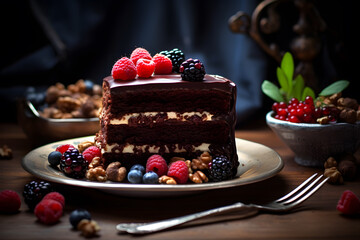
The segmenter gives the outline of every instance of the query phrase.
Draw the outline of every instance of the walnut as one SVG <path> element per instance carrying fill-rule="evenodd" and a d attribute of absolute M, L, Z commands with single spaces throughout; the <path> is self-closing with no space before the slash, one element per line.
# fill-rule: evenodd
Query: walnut
<path fill-rule="evenodd" d="M 328 124 L 330 122 L 330 118 L 327 116 L 323 116 L 325 117 L 318 118 L 316 121 L 320 124 Z"/>
<path fill-rule="evenodd" d="M 177 161 L 185 161 L 185 158 L 177 157 L 172 157 L 170 160 L 169 164 Z"/>
<path fill-rule="evenodd" d="M 87 117 L 92 117 L 93 113 L 92 113 L 95 108 L 96 110 L 96 107 L 93 101 L 89 98 L 87 98 L 87 99 L 81 106 L 81 110 L 84 116 Z"/>
<path fill-rule="evenodd" d="M 193 159 L 191 163 L 192 170 L 193 169 L 195 170 L 200 169 L 198 170 L 208 169 L 208 164 L 206 164 L 199 159 Z"/>
<path fill-rule="evenodd" d="M 75 85 L 80 93 L 85 93 L 86 91 L 86 87 L 85 83 L 83 79 L 79 79 L 75 84 Z"/>
<path fill-rule="evenodd" d="M 112 162 L 114 163 L 110 163 L 107 168 L 106 171 L 108 178 L 108 180 L 118 182 L 120 182 L 124 180 L 126 176 L 127 172 L 126 168 L 125 167 L 121 167 L 121 163 L 119 162 Z"/>
<path fill-rule="evenodd" d="M 339 115 L 339 120 L 343 122 L 350 123 L 355 123 L 357 119 L 357 114 L 355 110 L 349 108 L 345 108 L 342 110 L 341 111 Z"/>
<path fill-rule="evenodd" d="M 97 231 L 98 233 L 100 230 L 100 228 L 98 224 L 93 220 L 84 219 L 80 221 L 77 226 L 77 229 L 81 231 L 81 234 L 85 237 L 93 237 L 97 235 Z"/>
<path fill-rule="evenodd" d="M 338 169 L 341 174 L 345 180 L 351 180 L 355 179 L 357 171 L 357 167 L 354 161 L 348 160 L 343 160 L 339 162 Z"/>
<path fill-rule="evenodd" d="M 0 159 L 11 159 L 12 157 L 12 149 L 7 146 L 8 145 L 2 145 L 4 146 L 0 147 Z"/>
<path fill-rule="evenodd" d="M 212 156 L 207 152 L 203 152 L 200 156 L 199 159 L 204 163 L 208 165 L 212 160 Z"/>
<path fill-rule="evenodd" d="M 339 98 L 337 101 L 337 105 L 340 107 L 349 108 L 353 110 L 357 110 L 359 105 L 358 104 L 357 100 L 352 98 Z"/>
<path fill-rule="evenodd" d="M 94 168 L 89 168 L 86 173 L 86 178 L 91 181 L 95 181 L 104 182 L 107 180 L 107 174 L 105 170 L 104 170 L 102 166 L 98 166 Z"/>
<path fill-rule="evenodd" d="M 193 174 L 189 174 L 189 178 L 192 182 L 197 183 L 199 183 L 208 182 L 208 178 L 207 177 L 204 173 L 200 171 L 197 171 Z"/>
<path fill-rule="evenodd" d="M 161 183 L 168 184 L 177 184 L 175 180 L 171 177 L 164 175 L 160 177 L 159 180 L 160 185 Z"/>
<path fill-rule="evenodd" d="M 333 157 L 329 157 L 324 164 L 324 168 L 327 169 L 325 168 L 337 167 L 337 162 Z"/>
<path fill-rule="evenodd" d="M 85 142 L 80 142 L 82 143 L 78 144 L 78 149 L 81 154 L 85 149 L 86 149 L 91 146 L 94 146 L 95 145 L 94 142 L 88 141 L 83 141 Z"/>
<path fill-rule="evenodd" d="M 336 93 L 328 97 L 331 103 L 332 104 L 336 104 L 338 100 L 342 95 L 341 91 L 340 93 Z"/>
<path fill-rule="evenodd" d="M 78 100 L 71 97 L 66 96 L 64 97 L 59 97 L 56 102 L 56 105 L 60 111 L 64 112 L 68 112 L 68 113 L 75 110 L 81 106 L 81 102 Z"/>
<path fill-rule="evenodd" d="M 328 182 L 334 184 L 342 184 L 343 182 L 343 178 L 341 174 L 337 169 L 336 167 L 333 167 L 325 169 L 324 174 L 325 177 L 329 177 L 329 178 Z"/>
<path fill-rule="evenodd" d="M 189 174 L 192 174 L 193 172 L 192 166 L 191 165 L 191 161 L 190 160 L 186 160 L 185 163 L 187 165 Z"/>
<path fill-rule="evenodd" d="M 88 167 L 89 169 L 91 168 L 95 168 L 99 166 L 102 166 L 103 167 L 101 160 L 101 158 L 99 157 L 94 157 Z"/>

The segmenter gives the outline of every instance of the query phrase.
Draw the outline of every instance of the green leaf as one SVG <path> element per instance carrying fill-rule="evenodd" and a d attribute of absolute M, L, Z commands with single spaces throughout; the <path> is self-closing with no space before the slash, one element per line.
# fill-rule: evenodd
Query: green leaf
<path fill-rule="evenodd" d="M 262 84 L 261 88 L 262 88 L 263 93 L 272 99 L 277 102 L 281 102 L 285 100 L 284 99 L 280 92 L 279 88 L 274 84 L 271 82 L 267 80 L 265 80 Z"/>
<path fill-rule="evenodd" d="M 311 96 L 314 100 L 315 98 L 315 94 L 313 90 L 309 87 L 305 87 L 302 93 L 302 96 L 300 100 L 303 101 L 304 101 L 307 96 Z"/>
<path fill-rule="evenodd" d="M 303 91 L 304 87 L 304 81 L 302 75 L 298 74 L 294 80 L 293 83 L 293 91 L 292 93 L 293 97 L 298 98 L 296 99 L 301 99 L 302 95 L 301 95 Z"/>
<path fill-rule="evenodd" d="M 290 91 L 289 90 L 289 86 L 287 78 L 284 72 L 281 68 L 277 67 L 277 76 L 280 87 L 286 92 Z"/>
<path fill-rule="evenodd" d="M 330 85 L 324 89 L 319 93 L 319 96 L 328 96 L 337 93 L 341 92 L 349 85 L 349 81 L 345 80 L 339 80 Z"/>
<path fill-rule="evenodd" d="M 281 68 L 283 71 L 288 81 L 288 85 L 291 86 L 292 86 L 293 75 L 294 71 L 294 63 L 293 58 L 290 52 L 286 52 L 283 57 L 281 63 Z M 290 88 L 289 90 L 291 90 Z"/>

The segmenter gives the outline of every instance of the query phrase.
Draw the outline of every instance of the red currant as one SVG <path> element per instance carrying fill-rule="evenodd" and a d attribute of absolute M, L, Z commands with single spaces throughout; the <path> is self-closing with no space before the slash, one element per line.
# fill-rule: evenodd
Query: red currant
<path fill-rule="evenodd" d="M 305 99 L 305 103 L 307 104 L 311 104 L 314 105 L 314 102 L 312 97 L 311 96 L 307 96 Z"/>
<path fill-rule="evenodd" d="M 288 112 L 287 108 L 279 108 L 277 113 L 281 116 L 285 116 L 286 117 L 288 113 Z"/>
<path fill-rule="evenodd" d="M 300 123 L 300 120 L 295 116 L 290 116 L 289 121 L 295 123 Z"/>

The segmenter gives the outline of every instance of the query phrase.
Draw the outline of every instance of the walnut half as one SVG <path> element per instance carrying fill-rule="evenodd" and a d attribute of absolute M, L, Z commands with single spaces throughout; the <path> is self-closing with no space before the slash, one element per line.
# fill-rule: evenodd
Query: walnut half
<path fill-rule="evenodd" d="M 108 180 L 118 182 L 120 182 L 124 180 L 126 176 L 127 172 L 126 168 L 125 167 L 121 167 L 121 163 L 119 162 L 112 162 L 114 163 L 110 163 L 107 168 L 106 171 L 108 178 Z"/>

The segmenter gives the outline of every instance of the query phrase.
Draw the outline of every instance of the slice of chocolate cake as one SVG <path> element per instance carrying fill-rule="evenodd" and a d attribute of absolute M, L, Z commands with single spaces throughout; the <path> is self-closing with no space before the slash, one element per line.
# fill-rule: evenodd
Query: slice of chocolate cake
<path fill-rule="evenodd" d="M 105 166 L 114 161 L 119 161 L 128 169 L 133 165 L 139 163 L 145 165 L 147 158 L 153 154 L 158 154 L 162 156 L 168 161 L 174 156 L 190 159 L 198 157 L 202 153 L 207 151 L 212 155 L 224 155 L 234 162 L 234 176 L 238 165 L 234 132 L 236 120 L 235 106 L 236 98 L 236 87 L 233 82 L 220 76 L 208 75 L 200 82 L 183 81 L 180 75 L 155 75 L 151 78 L 128 81 L 121 81 L 115 80 L 110 76 L 105 78 L 103 82 L 103 105 L 100 117 L 101 123 L 101 129 L 96 138 L 97 144 L 101 146 Z"/>

